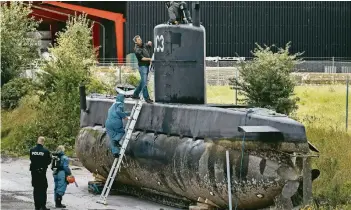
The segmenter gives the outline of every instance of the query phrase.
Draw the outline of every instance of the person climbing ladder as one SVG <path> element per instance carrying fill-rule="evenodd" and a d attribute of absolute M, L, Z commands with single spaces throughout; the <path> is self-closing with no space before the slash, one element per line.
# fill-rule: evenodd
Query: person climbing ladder
<path fill-rule="evenodd" d="M 115 158 L 119 157 L 120 150 L 121 144 L 120 146 L 120 141 L 124 135 L 125 131 L 123 127 L 123 120 L 127 120 L 130 113 L 126 112 L 124 112 L 124 95 L 120 94 L 118 94 L 116 98 L 116 102 L 109 108 L 108 113 L 107 119 L 105 123 L 106 131 L 110 140 L 110 144 L 112 153 Z"/>

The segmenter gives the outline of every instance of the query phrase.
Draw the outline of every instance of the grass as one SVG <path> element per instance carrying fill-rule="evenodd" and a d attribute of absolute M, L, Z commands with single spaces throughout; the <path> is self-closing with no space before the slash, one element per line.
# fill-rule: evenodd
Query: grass
<path fill-rule="evenodd" d="M 16 129 L 27 124 L 32 121 L 36 118 L 37 113 L 33 107 L 40 99 L 37 97 L 31 97 L 25 96 L 20 102 L 18 108 L 10 111 L 5 111 L 1 109 L 1 152 L 7 154 L 12 155 L 16 155 L 16 153 L 12 151 L 7 150 L 7 148 L 15 148 L 18 143 L 13 140 L 16 139 Z"/>
<path fill-rule="evenodd" d="M 234 104 L 235 102 L 235 91 L 231 89 L 230 90 L 230 86 L 208 86 L 206 87 L 207 97 L 207 103 L 216 104 Z M 238 95 L 238 99 L 242 99 L 243 97 L 240 95 Z"/>
<path fill-rule="evenodd" d="M 299 108 L 292 116 L 298 118 L 300 122 L 304 123 L 307 126 L 313 125 L 313 127 L 324 128 L 328 127 L 336 130 L 345 131 L 346 125 L 346 85 L 325 85 L 323 86 L 297 86 L 295 89 L 295 93 L 300 99 L 298 104 Z M 207 86 L 207 103 L 228 104 L 235 104 L 235 91 L 229 88 L 231 86 Z M 349 108 L 349 116 L 348 120 L 349 128 L 348 130 L 351 131 L 351 108 Z M 351 93 L 349 96 L 349 107 L 351 107 Z M 244 96 L 238 95 L 239 103 L 240 105 L 240 100 Z"/>
<path fill-rule="evenodd" d="M 315 87 L 311 86 L 300 86 L 296 88 L 296 95 L 300 97 L 299 108 L 296 114 L 300 117 L 304 117 L 307 119 L 303 119 L 305 123 L 310 124 L 310 119 L 307 118 L 314 117 L 313 124 L 317 127 L 321 127 L 325 128 L 327 125 L 325 122 L 329 122 L 328 125 L 337 130 L 341 130 L 345 129 L 346 118 L 346 89 L 345 85 L 329 85 L 327 86 L 319 86 Z M 349 105 L 351 101 L 351 96 L 349 96 Z M 351 121 L 349 117 L 349 125 Z M 349 110 L 349 115 L 351 114 Z"/>
<path fill-rule="evenodd" d="M 296 114 L 299 120 L 305 124 L 308 138 L 320 151 L 320 157 L 314 161 L 314 167 L 321 171 L 321 175 L 314 183 L 314 195 L 321 200 L 333 206 L 338 206 L 343 209 L 351 209 L 351 176 L 347 174 L 351 174 L 351 131 L 350 127 L 346 133 L 346 89 L 345 85 L 330 86 L 319 86 L 315 87 L 311 86 L 296 88 L 296 95 L 300 97 L 299 108 Z M 351 101 L 349 95 L 349 105 Z M 351 122 L 349 118 L 349 124 Z M 351 115 L 349 110 L 349 115 Z"/>

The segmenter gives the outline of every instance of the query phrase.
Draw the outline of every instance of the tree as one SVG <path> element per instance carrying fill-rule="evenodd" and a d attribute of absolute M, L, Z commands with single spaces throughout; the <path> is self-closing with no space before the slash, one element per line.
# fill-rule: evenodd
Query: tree
<path fill-rule="evenodd" d="M 49 60 L 44 61 L 42 67 L 43 73 L 39 75 L 44 86 L 45 95 L 50 95 L 50 93 L 66 93 L 63 95 L 67 96 L 67 93 L 78 87 L 82 81 L 89 83 L 91 79 L 90 68 L 96 61 L 96 53 L 97 49 L 94 49 L 92 43 L 92 24 L 90 20 L 86 18 L 86 14 L 78 16 L 72 17 L 67 21 L 65 29 L 57 34 L 57 42 L 56 47 L 48 49 L 51 55 Z"/>
<path fill-rule="evenodd" d="M 41 71 L 37 72 L 38 84 L 35 84 L 36 92 L 41 97 L 29 97 L 36 100 L 30 103 L 31 113 L 35 113 L 29 122 L 23 123 L 13 128 L 5 138 L 6 149 L 15 153 L 26 154 L 31 146 L 35 143 L 38 136 L 42 135 L 46 137 L 46 146 L 50 149 L 55 149 L 59 144 L 66 145 L 68 152 L 73 150 L 75 139 L 79 130 L 80 108 L 79 85 L 83 80 L 88 86 L 97 81 L 92 78 L 90 70 L 93 65 L 96 61 L 96 49 L 94 49 L 92 41 L 92 24 L 85 15 L 73 17 L 69 19 L 64 30 L 57 35 L 57 45 L 53 48 L 49 48 L 50 58 L 46 60 L 42 60 L 40 67 Z M 95 83 L 95 87 L 101 85 Z"/>
<path fill-rule="evenodd" d="M 232 84 L 236 85 L 239 90 L 239 92 L 245 96 L 244 100 L 248 105 L 272 109 L 280 113 L 288 114 L 297 109 L 296 102 L 300 99 L 294 96 L 295 81 L 289 76 L 296 64 L 301 60 L 297 58 L 302 53 L 291 54 L 289 53 L 290 43 L 288 43 L 285 48 L 278 48 L 273 45 L 272 47 L 265 46 L 263 47 L 257 44 L 255 45 L 257 46 L 252 53 L 254 57 L 253 60 L 249 61 L 241 62 L 239 67 L 240 79 L 232 78 L 230 80 Z M 276 49 L 276 52 L 271 51 Z"/>
<path fill-rule="evenodd" d="M 21 67 L 30 64 L 34 59 L 39 57 L 38 49 L 39 45 L 39 41 L 37 37 L 35 37 L 35 33 L 38 33 L 36 29 L 40 22 L 28 17 L 31 12 L 30 5 L 28 6 L 22 2 L 12 1 L 9 3 L 1 3 L 0 25 L 1 24 L 0 30 L 1 42 L 1 86 L 9 81 L 13 78 L 19 76 L 21 72 Z"/>
<path fill-rule="evenodd" d="M 43 135 L 55 140 L 56 143 L 66 144 L 72 146 L 79 129 L 80 107 L 79 86 L 81 82 L 90 83 L 91 79 L 90 69 L 96 61 L 96 53 L 97 49 L 94 49 L 92 42 L 92 22 L 86 18 L 86 15 L 71 17 L 66 23 L 66 27 L 63 31 L 58 33 L 57 40 L 57 44 L 54 48 L 50 48 L 51 59 L 45 61 L 41 67 L 43 71 L 39 76 L 42 86 L 43 93 L 41 97 L 41 102 L 39 108 L 39 118 L 37 122 L 38 128 L 42 131 Z"/>

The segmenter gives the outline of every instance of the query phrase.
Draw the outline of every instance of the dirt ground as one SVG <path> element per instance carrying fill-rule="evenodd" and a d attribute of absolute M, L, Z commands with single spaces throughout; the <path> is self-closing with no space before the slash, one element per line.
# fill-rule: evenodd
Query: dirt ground
<path fill-rule="evenodd" d="M 101 209 L 110 210 L 114 209 L 123 210 L 157 210 L 164 209 L 171 210 L 176 209 L 129 196 L 113 195 L 108 197 L 108 205 L 105 206 L 96 202 L 100 196 L 88 193 L 88 181 L 93 180 L 91 173 L 84 168 L 81 167 L 71 166 L 72 172 L 76 179 L 78 185 L 78 189 L 74 184 L 70 184 L 68 187 L 62 203 L 66 205 L 68 210 Z M 1 209 L 18 210 L 34 209 L 33 190 L 31 183 L 31 177 L 29 169 L 29 160 L 21 158 L 17 158 L 1 157 Z M 47 208 L 54 209 L 54 197 L 53 193 L 54 185 L 52 173 L 50 169 L 47 170 L 47 177 L 49 186 L 47 200 Z"/>

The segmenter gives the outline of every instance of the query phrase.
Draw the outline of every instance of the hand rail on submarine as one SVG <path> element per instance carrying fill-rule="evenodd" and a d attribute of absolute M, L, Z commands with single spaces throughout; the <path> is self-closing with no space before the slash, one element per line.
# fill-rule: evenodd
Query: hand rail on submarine
<path fill-rule="evenodd" d="M 152 62 L 166 62 L 164 63 L 169 62 L 193 62 L 194 63 L 198 61 L 195 60 L 152 60 Z"/>

